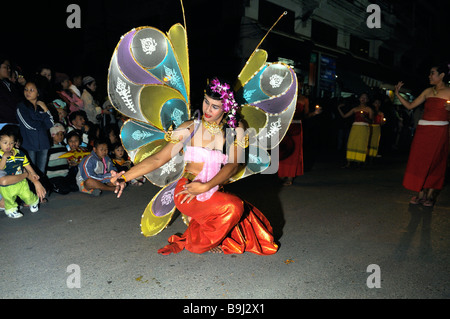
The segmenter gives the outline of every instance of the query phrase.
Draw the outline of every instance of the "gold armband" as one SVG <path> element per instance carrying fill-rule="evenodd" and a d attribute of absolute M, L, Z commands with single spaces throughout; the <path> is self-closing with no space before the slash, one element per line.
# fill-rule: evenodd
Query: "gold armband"
<path fill-rule="evenodd" d="M 233 145 L 242 147 L 243 148 L 247 148 L 249 145 L 249 139 L 248 135 L 246 135 L 240 140 L 236 139 L 233 144 Z"/>

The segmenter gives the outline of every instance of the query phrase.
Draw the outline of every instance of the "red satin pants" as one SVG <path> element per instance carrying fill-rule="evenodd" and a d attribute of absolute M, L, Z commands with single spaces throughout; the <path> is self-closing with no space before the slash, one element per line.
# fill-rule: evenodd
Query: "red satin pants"
<path fill-rule="evenodd" d="M 191 218 L 189 225 L 182 236 L 174 235 L 168 239 L 169 244 L 163 248 L 159 249 L 158 253 L 165 255 L 181 252 L 184 248 L 193 253 L 204 253 L 215 247 L 220 246 L 225 254 L 240 254 L 247 251 L 260 255 L 270 255 L 277 252 L 278 246 L 274 243 L 272 227 L 269 222 L 261 212 L 251 204 L 243 201 L 238 197 L 232 194 L 216 191 L 209 200 L 202 202 L 194 198 L 190 203 L 180 203 L 182 196 L 174 198 L 178 210 Z M 181 178 L 175 189 L 175 195 L 183 190 L 183 186 L 189 182 L 186 178 Z"/>

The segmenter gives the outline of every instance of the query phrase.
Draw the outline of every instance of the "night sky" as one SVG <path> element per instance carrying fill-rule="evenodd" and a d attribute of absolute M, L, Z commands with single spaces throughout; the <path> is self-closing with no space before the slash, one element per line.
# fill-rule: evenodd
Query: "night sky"
<path fill-rule="evenodd" d="M 184 24 L 180 0 L 137 0 L 119 1 L 93 0 L 89 1 L 61 0 L 57 1 L 42 0 L 33 2 L 25 1 L 11 1 L 6 5 L 4 0 L 1 5 L 0 34 L 1 43 L 0 55 L 7 57 L 22 67 L 25 76 L 32 75 L 40 64 L 50 65 L 54 71 L 66 73 L 70 75 L 80 74 L 96 76 L 100 90 L 106 90 L 106 80 L 110 58 L 121 36 L 133 28 L 146 25 L 155 27 L 165 32 L 175 23 Z M 190 59 L 191 86 L 193 94 L 203 88 L 205 78 L 213 72 L 234 80 L 241 69 L 243 61 L 236 55 L 236 45 L 239 39 L 239 27 L 245 1 L 237 0 L 184 0 L 186 16 Z M 448 56 L 448 18 L 432 22 L 434 52 L 430 52 L 430 58 L 438 53 L 442 57 Z M 71 13 L 65 12 L 70 3 L 77 3 L 81 9 L 81 29 L 68 29 L 66 21 Z M 447 3 L 447 8 L 449 1 L 436 0 L 436 3 Z M 431 46 L 425 44 L 417 44 L 426 49 Z M 443 16 L 449 15 L 443 7 Z M 275 21 L 279 13 L 274 14 Z"/>
<path fill-rule="evenodd" d="M 94 76 L 98 81 L 99 89 L 106 91 L 106 79 L 111 56 L 121 36 L 135 27 L 144 26 L 153 26 L 166 33 L 174 23 L 184 24 L 180 0 L 98 1 L 55 1 L 41 0 L 33 3 L 17 1 L 6 5 L 2 4 L 1 35 L 1 44 L 0 55 L 8 57 L 22 68 L 25 76 L 31 76 L 41 64 L 49 65 L 55 72 L 62 72 L 72 75 L 78 74 Z M 205 79 L 212 72 L 234 79 L 242 67 L 236 57 L 234 45 L 238 42 L 240 18 L 244 7 L 241 0 L 216 1 L 198 0 L 184 0 L 187 25 L 192 88 L 202 91 Z M 66 12 L 70 3 L 77 3 L 81 10 L 81 29 L 69 29 L 66 24 L 71 12 Z M 216 34 L 224 34 L 219 39 Z"/>

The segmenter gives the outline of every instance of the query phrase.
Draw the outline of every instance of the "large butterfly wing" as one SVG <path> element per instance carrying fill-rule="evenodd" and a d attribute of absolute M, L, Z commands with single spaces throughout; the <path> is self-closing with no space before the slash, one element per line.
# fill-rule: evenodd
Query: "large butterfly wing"
<path fill-rule="evenodd" d="M 108 95 L 113 106 L 121 113 L 130 119 L 122 125 L 120 136 L 124 147 L 135 164 L 158 152 L 168 143 L 164 138 L 167 131 L 172 127 L 176 127 L 190 119 L 189 69 L 186 31 L 180 24 L 176 24 L 170 30 L 167 35 L 154 27 L 142 27 L 131 30 L 121 38 L 114 52 L 110 63 L 108 79 Z M 158 233 L 169 223 L 175 209 L 172 188 L 183 173 L 185 164 L 183 157 L 178 153 L 167 163 L 158 169 L 145 175 L 152 183 L 163 188 L 151 201 L 143 214 L 141 223 L 142 231 L 146 236 L 152 236 Z"/>
<path fill-rule="evenodd" d="M 180 24 L 176 24 L 170 30 L 168 36 L 156 28 L 150 27 L 143 27 L 132 30 L 122 37 L 114 52 L 110 64 L 108 82 L 108 94 L 112 104 L 120 112 L 131 119 L 124 124 L 121 131 L 121 138 L 123 145 L 135 164 L 156 153 L 168 143 L 164 139 L 164 133 L 172 126 L 178 126 L 190 118 L 189 91 L 189 74 L 186 32 Z M 159 169 L 145 176 L 156 185 L 162 187 L 172 182 L 181 176 L 184 168 L 184 162 L 181 156 L 176 156 L 171 161 Z"/>
<path fill-rule="evenodd" d="M 292 68 L 283 63 L 267 63 L 267 53 L 263 50 L 257 50 L 251 57 L 241 72 L 235 85 L 237 102 L 242 106 L 241 114 L 249 132 L 249 147 L 247 153 L 247 165 L 230 180 L 235 181 L 250 175 L 263 172 L 270 166 L 271 157 L 268 151 L 272 150 L 278 145 L 285 135 L 291 123 L 295 110 L 297 95 L 297 77 Z"/>
<path fill-rule="evenodd" d="M 186 34 L 182 25 L 174 25 L 170 33 L 176 44 L 172 44 L 171 39 L 159 30 L 151 27 L 142 27 L 131 31 L 122 37 L 113 54 L 110 65 L 108 80 L 108 94 L 112 104 L 119 112 L 132 119 L 150 124 L 161 130 L 167 131 L 171 125 L 179 126 L 183 122 L 190 118 L 189 90 L 189 82 L 186 47 L 183 52 L 182 46 L 187 44 Z M 181 56 L 181 63 L 178 62 L 178 56 Z"/>

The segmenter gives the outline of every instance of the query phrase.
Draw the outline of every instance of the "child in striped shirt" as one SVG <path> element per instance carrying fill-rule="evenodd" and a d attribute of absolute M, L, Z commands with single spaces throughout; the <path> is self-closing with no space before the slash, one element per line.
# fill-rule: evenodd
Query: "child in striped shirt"
<path fill-rule="evenodd" d="M 66 131 L 64 125 L 57 123 L 49 130 L 53 141 L 53 144 L 49 150 L 48 153 L 47 176 L 52 187 L 52 191 L 63 195 L 78 191 L 78 187 L 76 183 L 75 176 L 69 174 L 69 164 L 67 158 L 59 158 L 67 152 L 66 146 L 62 144 Z"/>

